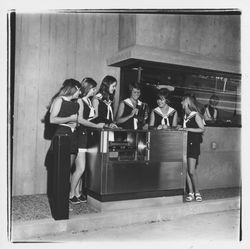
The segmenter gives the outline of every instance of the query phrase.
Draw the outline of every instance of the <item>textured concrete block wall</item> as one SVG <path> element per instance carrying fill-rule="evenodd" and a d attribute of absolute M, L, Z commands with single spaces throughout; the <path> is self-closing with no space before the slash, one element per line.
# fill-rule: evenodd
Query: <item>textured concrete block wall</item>
<path fill-rule="evenodd" d="M 128 17 L 123 15 L 120 16 L 120 23 L 121 21 L 120 29 L 119 50 L 123 49 L 133 45 L 140 45 L 189 54 L 204 56 L 210 59 L 214 59 L 226 61 L 240 61 L 240 15 L 181 15 L 159 14 L 135 14 Z"/>

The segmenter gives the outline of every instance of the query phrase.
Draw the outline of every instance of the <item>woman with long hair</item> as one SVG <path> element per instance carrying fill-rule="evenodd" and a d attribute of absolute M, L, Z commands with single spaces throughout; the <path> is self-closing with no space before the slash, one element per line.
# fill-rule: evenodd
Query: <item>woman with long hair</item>
<path fill-rule="evenodd" d="M 189 193 L 186 197 L 186 201 L 190 202 L 194 200 L 198 201 L 202 201 L 202 197 L 199 191 L 198 184 L 198 179 L 196 169 L 197 169 L 199 154 L 200 156 L 200 144 L 202 141 L 202 135 L 205 131 L 203 118 L 199 109 L 197 106 L 196 101 L 194 97 L 188 94 L 186 94 L 183 98 L 181 103 L 185 114 L 183 122 L 183 127 L 188 131 L 187 144 L 187 184 Z"/>
<path fill-rule="evenodd" d="M 76 133 L 75 131 L 77 124 L 79 105 L 77 102 L 72 101 L 73 99 L 77 99 L 80 93 L 80 89 L 81 85 L 80 85 L 79 81 L 72 79 L 66 79 L 63 84 L 59 91 L 55 94 L 50 103 L 50 123 L 54 124 L 58 124 L 57 128 L 55 132 L 54 136 L 59 135 L 69 135 L 70 144 L 71 164 L 72 165 L 78 152 L 77 139 Z"/>
<path fill-rule="evenodd" d="M 104 77 L 102 81 L 98 92 L 95 96 L 92 101 L 94 109 L 95 109 L 95 115 L 96 117 L 100 117 L 107 121 L 105 122 L 110 125 L 111 128 L 118 127 L 114 124 L 113 103 L 113 102 L 115 91 L 117 84 L 117 80 L 112 76 L 108 75 Z"/>
<path fill-rule="evenodd" d="M 81 177 L 85 170 L 86 161 L 87 141 L 86 131 L 87 127 L 99 128 L 103 128 L 104 123 L 100 123 L 96 124 L 91 122 L 91 120 L 95 115 L 95 111 L 90 99 L 90 97 L 93 97 L 96 91 L 97 83 L 91 78 L 84 78 L 81 83 L 81 94 L 78 100 L 79 108 L 79 112 L 78 121 L 79 125 L 77 129 L 78 153 L 75 162 L 76 168 L 72 175 L 71 179 L 70 196 L 70 202 L 73 204 L 77 204 L 81 202 L 86 202 L 86 196 L 82 193 L 80 193 Z"/>

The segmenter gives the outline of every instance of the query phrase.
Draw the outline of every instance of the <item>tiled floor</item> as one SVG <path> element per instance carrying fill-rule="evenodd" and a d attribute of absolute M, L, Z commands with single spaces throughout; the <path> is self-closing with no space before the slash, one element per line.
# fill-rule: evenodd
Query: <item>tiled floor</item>
<path fill-rule="evenodd" d="M 51 218 L 51 212 L 50 207 L 47 196 L 48 195 L 42 194 L 38 195 L 14 196 L 12 199 L 11 212 L 11 218 L 14 222 L 34 220 Z M 240 188 L 222 188 L 224 189 L 207 190 L 201 191 L 204 200 L 218 199 L 223 198 L 227 198 L 241 195 L 240 194 Z M 69 217 L 77 216 L 77 215 L 97 212 L 86 203 L 82 203 L 75 205 L 69 204 Z"/>

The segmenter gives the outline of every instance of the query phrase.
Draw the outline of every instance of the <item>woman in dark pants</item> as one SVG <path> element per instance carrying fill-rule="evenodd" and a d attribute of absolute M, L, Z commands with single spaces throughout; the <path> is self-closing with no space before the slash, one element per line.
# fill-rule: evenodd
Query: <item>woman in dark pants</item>
<path fill-rule="evenodd" d="M 55 124 L 59 124 L 55 132 L 54 136 L 59 135 L 66 135 L 69 137 L 70 145 L 70 162 L 72 167 L 75 160 L 78 150 L 77 138 L 76 129 L 78 116 L 79 104 L 75 101 L 71 100 L 77 99 L 80 93 L 80 88 L 81 86 L 79 82 L 73 79 L 67 79 L 63 84 L 63 85 L 57 94 L 52 98 L 50 108 L 50 123 Z M 52 140 L 53 142 L 53 137 Z M 52 149 L 52 144 L 51 147 Z"/>
<path fill-rule="evenodd" d="M 204 121 L 198 108 L 195 102 L 196 102 L 194 98 L 190 95 L 185 95 L 181 103 L 185 113 L 183 124 L 183 129 L 184 127 L 188 131 L 187 146 L 187 184 L 189 193 L 185 200 L 189 202 L 194 200 L 198 201 L 202 201 L 201 195 L 199 191 L 198 184 L 197 171 L 196 173 L 198 162 L 198 158 L 200 154 L 200 144 L 202 141 L 202 134 L 205 130 L 204 125 Z"/>

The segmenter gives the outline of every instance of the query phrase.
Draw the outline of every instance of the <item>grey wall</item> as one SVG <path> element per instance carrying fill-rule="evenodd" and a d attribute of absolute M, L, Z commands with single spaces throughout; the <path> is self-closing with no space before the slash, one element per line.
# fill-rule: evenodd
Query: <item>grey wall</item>
<path fill-rule="evenodd" d="M 121 15 L 120 19 L 121 25 L 119 41 L 119 50 L 135 45 L 141 45 L 171 51 L 203 57 L 219 62 L 224 61 L 229 64 L 236 63 L 234 64 L 240 63 L 240 43 L 241 39 L 240 34 L 240 15 L 189 15 L 151 14 L 137 14 L 126 16 Z"/>
<path fill-rule="evenodd" d="M 197 171 L 198 175 L 198 180 L 200 189 L 226 188 L 229 187 L 241 187 L 241 129 L 239 128 L 206 127 L 206 129 L 203 138 L 203 142 L 201 145 L 201 154 L 199 159 L 199 163 Z"/>
<path fill-rule="evenodd" d="M 119 80 L 119 69 L 106 66 L 106 59 L 110 54 L 115 53 L 118 49 L 118 28 L 119 18 L 117 14 L 99 14 L 95 13 L 75 14 L 16 14 L 16 47 L 15 70 L 15 89 L 14 110 L 13 175 L 13 194 L 16 195 L 46 193 L 47 175 L 46 169 L 44 166 L 44 160 L 50 141 L 44 140 L 43 135 L 44 127 L 41 121 L 46 111 L 46 108 L 51 98 L 57 91 L 65 79 L 70 78 L 74 78 L 80 81 L 85 76 L 93 77 L 99 83 L 105 75 L 109 74 L 114 76 Z M 119 87 L 116 92 L 118 100 Z"/>

